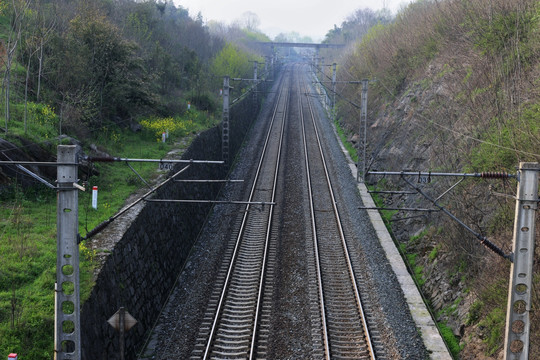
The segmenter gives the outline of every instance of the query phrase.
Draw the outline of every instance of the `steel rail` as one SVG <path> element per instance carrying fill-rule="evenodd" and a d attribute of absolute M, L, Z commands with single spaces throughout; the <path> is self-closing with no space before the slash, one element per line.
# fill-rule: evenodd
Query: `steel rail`
<path fill-rule="evenodd" d="M 222 290 L 211 328 L 208 338 L 203 357 L 204 360 L 209 358 L 213 342 L 216 335 L 218 322 L 222 311 L 229 286 L 231 281 L 233 271 L 238 254 L 242 237 L 243 237 L 246 229 L 247 220 L 250 208 L 249 203 L 245 209 L 240 228 L 235 245 Z M 249 202 L 253 201 L 259 178 L 266 155 L 274 123 L 278 113 L 279 104 L 284 92 L 283 87 L 279 93 L 272 115 L 272 118 L 264 144 L 261 156 L 258 163 L 253 184 L 248 199 Z M 280 137 L 282 139 L 283 135 L 282 133 Z"/>
<path fill-rule="evenodd" d="M 307 185 L 310 209 L 311 223 L 313 234 L 313 240 L 315 255 L 316 270 L 317 274 L 318 292 L 320 307 L 323 335 L 323 343 L 325 359 L 330 359 L 330 354 L 328 333 L 327 329 L 325 308 L 320 260 L 317 240 L 317 230 L 315 218 L 315 213 L 313 201 L 313 197 L 309 162 L 307 144 L 304 117 L 301 99 L 299 95 L 298 101 L 299 103 L 300 115 L 302 126 L 302 137 L 304 148 L 305 161 L 306 167 Z M 298 84 L 299 88 L 300 84 Z"/>
<path fill-rule="evenodd" d="M 259 284 L 259 289 L 257 297 L 257 302 L 253 328 L 249 359 L 253 359 L 255 355 L 256 339 L 260 310 L 261 307 L 264 283 L 267 257 L 268 257 L 269 244 L 270 234 L 272 226 L 273 214 L 274 205 L 271 205 L 269 216 L 269 220 L 267 225 L 263 259 L 261 266 L 261 272 Z M 285 101 L 285 110 L 283 114 L 283 118 L 280 131 L 280 136 L 275 170 L 274 175 L 271 202 L 274 203 L 276 194 L 278 171 L 279 173 L 281 155 L 284 133 L 286 119 L 290 96 L 290 91 Z"/>
<path fill-rule="evenodd" d="M 336 220 L 346 261 L 349 274 L 354 291 L 355 299 L 360 317 L 361 317 L 366 342 L 371 359 L 376 359 L 371 338 L 367 324 L 365 315 L 360 295 L 356 281 L 356 277 L 352 265 L 343 229 L 342 223 L 337 206 L 332 183 L 330 179 L 327 163 L 324 154 L 317 125 L 315 119 L 313 108 L 310 98 L 307 96 L 307 103 L 309 107 L 311 120 L 314 127 L 318 146 L 324 169 L 326 179 L 330 196 L 332 200 L 332 207 L 333 207 Z"/>

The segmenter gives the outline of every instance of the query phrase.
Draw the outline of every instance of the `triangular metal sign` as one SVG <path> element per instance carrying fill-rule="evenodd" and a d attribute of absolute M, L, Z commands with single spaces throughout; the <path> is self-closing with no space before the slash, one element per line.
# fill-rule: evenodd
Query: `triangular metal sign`
<path fill-rule="evenodd" d="M 127 331 L 137 324 L 137 320 L 125 310 L 124 311 L 124 330 Z M 119 331 L 120 327 L 120 314 L 121 310 L 118 310 L 114 315 L 110 317 L 107 321 L 115 330 Z"/>

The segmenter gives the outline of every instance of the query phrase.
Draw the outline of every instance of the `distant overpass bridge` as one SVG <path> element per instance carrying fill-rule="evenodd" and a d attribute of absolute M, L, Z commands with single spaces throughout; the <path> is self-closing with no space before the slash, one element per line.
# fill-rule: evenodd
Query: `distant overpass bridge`
<path fill-rule="evenodd" d="M 322 48 L 341 48 L 345 47 L 345 44 L 337 44 L 315 43 L 303 43 L 281 42 L 256 42 L 257 46 L 258 45 L 268 46 L 272 48 L 280 47 L 297 48 L 313 48 L 318 50 Z"/>

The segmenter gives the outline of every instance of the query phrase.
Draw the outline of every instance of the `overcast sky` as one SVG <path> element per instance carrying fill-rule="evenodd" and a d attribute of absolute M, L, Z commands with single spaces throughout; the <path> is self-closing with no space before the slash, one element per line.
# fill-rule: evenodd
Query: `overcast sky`
<path fill-rule="evenodd" d="M 243 13 L 250 11 L 258 15 L 260 22 L 260 30 L 273 38 L 280 32 L 297 32 L 303 36 L 310 36 L 315 41 L 322 40 L 327 31 L 333 28 L 334 24 L 340 26 L 344 19 L 358 9 L 370 8 L 376 10 L 387 7 L 395 14 L 402 6 L 405 6 L 413 0 L 263 0 L 174 0 L 175 4 L 188 9 L 192 17 L 196 16 L 198 12 L 202 13 L 204 21 L 215 20 L 229 24 L 241 18 Z"/>

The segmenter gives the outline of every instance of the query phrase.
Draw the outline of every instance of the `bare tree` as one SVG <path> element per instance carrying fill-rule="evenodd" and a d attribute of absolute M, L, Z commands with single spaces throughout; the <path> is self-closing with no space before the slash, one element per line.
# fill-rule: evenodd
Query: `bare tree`
<path fill-rule="evenodd" d="M 25 96 L 24 103 L 25 101 L 24 122 L 24 130 L 27 134 L 27 125 L 28 101 L 27 103 L 28 97 L 28 89 L 29 85 L 30 73 L 31 59 L 39 49 L 35 47 L 35 37 L 32 33 L 27 40 L 26 43 L 28 55 L 26 70 L 25 89 Z"/>
<path fill-rule="evenodd" d="M 51 35 L 53 31 L 56 27 L 56 21 L 57 17 L 53 9 L 53 13 L 48 16 L 43 8 L 39 8 L 41 15 L 40 14 L 41 22 L 40 20 L 39 39 L 39 49 L 37 57 L 38 57 L 38 75 L 37 79 L 38 81 L 36 95 L 36 101 L 39 102 L 40 98 L 41 85 L 41 81 L 43 70 L 43 59 L 44 47 L 49 40 Z"/>
<path fill-rule="evenodd" d="M 250 31 L 254 31 L 257 30 L 260 25 L 260 19 L 259 17 L 256 13 L 249 11 L 243 13 L 241 17 L 240 24 Z"/>
<path fill-rule="evenodd" d="M 29 26 L 30 32 L 26 33 L 24 39 L 26 62 L 26 73 L 24 99 L 24 130 L 27 134 L 28 104 L 28 97 L 31 65 L 35 55 L 38 54 L 37 56 L 39 64 L 38 71 L 38 81 L 36 101 L 39 101 L 39 97 L 41 85 L 41 78 L 43 67 L 43 57 L 44 47 L 56 25 L 56 16 L 50 16 L 45 12 L 51 7 L 43 7 L 41 1 L 37 0 L 35 11 L 29 11 Z"/>
<path fill-rule="evenodd" d="M 26 11 L 28 8 L 31 0 L 12 0 L 12 19 L 7 45 L 7 57 L 5 63 L 4 87 L 5 89 L 5 132 L 8 133 L 8 123 L 10 119 L 10 103 L 11 68 L 16 54 L 17 47 L 19 43 L 23 26 L 23 21 Z"/>

